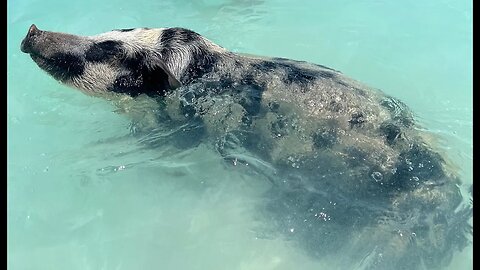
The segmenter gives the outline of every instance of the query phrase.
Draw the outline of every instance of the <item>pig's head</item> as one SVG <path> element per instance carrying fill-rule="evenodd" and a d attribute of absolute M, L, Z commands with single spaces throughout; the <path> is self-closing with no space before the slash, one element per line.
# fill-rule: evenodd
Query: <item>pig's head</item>
<path fill-rule="evenodd" d="M 28 53 L 37 65 L 59 81 L 90 94 L 99 94 L 107 92 L 123 93 L 133 96 L 141 94 L 154 95 L 163 95 L 167 92 L 193 80 L 214 69 L 221 54 L 226 53 L 225 50 L 192 31 L 181 28 L 159 28 L 153 29 L 143 28 L 115 30 L 94 36 L 80 36 L 55 32 L 43 31 L 32 25 L 21 44 L 22 52 Z"/>

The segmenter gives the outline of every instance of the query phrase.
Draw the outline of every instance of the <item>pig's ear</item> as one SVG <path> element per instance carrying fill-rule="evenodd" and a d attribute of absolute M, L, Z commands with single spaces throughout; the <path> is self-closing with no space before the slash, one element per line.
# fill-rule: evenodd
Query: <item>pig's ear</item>
<path fill-rule="evenodd" d="M 153 68 L 147 69 L 147 74 L 149 77 L 149 79 L 154 81 L 157 75 L 161 77 L 162 77 L 166 76 L 167 80 L 166 81 L 167 88 L 171 90 L 175 89 L 181 86 L 181 84 L 179 81 L 172 73 L 163 62 L 157 62 Z M 155 84 L 155 82 L 152 83 Z"/>
<path fill-rule="evenodd" d="M 175 76 L 169 70 L 164 63 L 158 62 L 153 65 L 147 66 L 142 67 L 141 77 L 142 77 L 144 93 L 151 95 L 165 95 L 169 90 L 173 90 L 181 86 L 181 84 Z"/>

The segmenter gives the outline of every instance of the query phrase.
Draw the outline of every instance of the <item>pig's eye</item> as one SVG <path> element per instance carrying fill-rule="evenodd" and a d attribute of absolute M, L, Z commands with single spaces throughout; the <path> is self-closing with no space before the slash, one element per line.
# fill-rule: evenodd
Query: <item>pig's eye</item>
<path fill-rule="evenodd" d="M 94 43 L 86 52 L 85 57 L 87 61 L 98 62 L 104 62 L 109 60 L 116 56 L 120 55 L 121 54 L 121 50 L 122 44 L 118 41 L 117 41 L 110 40 L 101 42 L 97 43 Z"/>

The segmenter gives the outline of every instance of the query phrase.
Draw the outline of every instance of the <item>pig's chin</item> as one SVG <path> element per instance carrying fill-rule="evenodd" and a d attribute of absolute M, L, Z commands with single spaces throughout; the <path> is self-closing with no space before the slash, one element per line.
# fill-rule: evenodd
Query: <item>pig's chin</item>
<path fill-rule="evenodd" d="M 63 82 L 65 79 L 65 77 L 62 71 L 55 67 L 52 62 L 48 59 L 38 54 L 31 53 L 30 56 L 33 60 L 41 69 L 45 71 L 54 78 L 59 81 Z"/>
<path fill-rule="evenodd" d="M 43 70 L 43 66 L 46 65 L 47 61 L 47 59 L 41 55 L 39 54 L 34 53 L 30 53 L 30 56 L 37 65 L 39 65 Z"/>

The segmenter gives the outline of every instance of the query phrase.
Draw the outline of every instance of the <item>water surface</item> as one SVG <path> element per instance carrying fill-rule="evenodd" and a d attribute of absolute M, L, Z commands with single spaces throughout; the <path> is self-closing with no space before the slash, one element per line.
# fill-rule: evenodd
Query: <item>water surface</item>
<path fill-rule="evenodd" d="M 145 148 L 130 132 L 128 119 L 114 112 L 116 108 L 107 101 L 87 96 L 59 84 L 44 73 L 18 48 L 29 26 L 34 22 L 41 29 L 91 35 L 119 28 L 180 26 L 194 30 L 231 51 L 309 61 L 331 67 L 400 99 L 411 107 L 420 123 L 439 137 L 438 144 L 454 162 L 467 188 L 472 181 L 472 3 L 468 1 L 393 1 L 311 0 L 298 3 L 284 0 L 126 1 L 119 0 L 103 1 L 17 0 L 8 2 L 7 32 L 8 82 L 7 96 L 8 176 L 7 185 L 8 265 L 10 269 L 317 269 L 323 265 L 278 235 L 265 233 L 265 226 L 255 210 L 269 184 L 265 179 L 242 168 L 226 165 L 210 146 L 205 145 L 181 154 L 168 148 L 160 150 Z M 472 247 L 455 256 L 450 269 L 472 269 Z"/>

